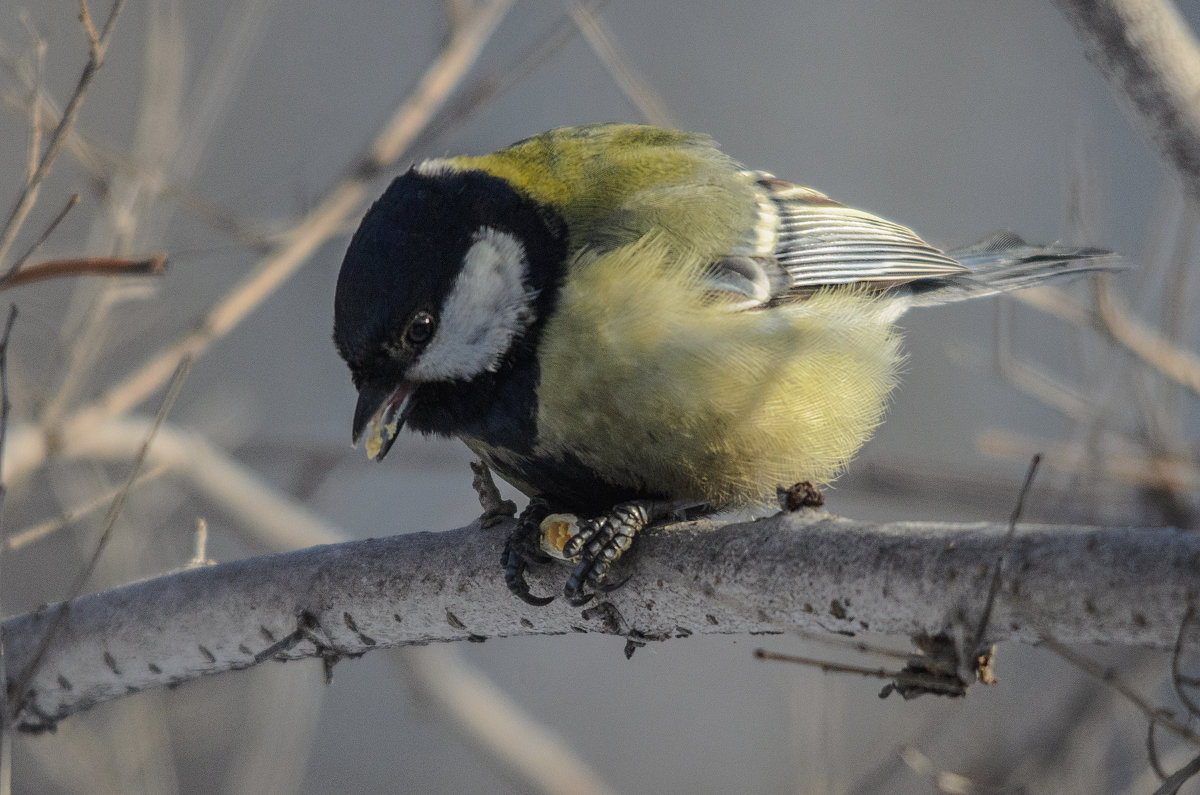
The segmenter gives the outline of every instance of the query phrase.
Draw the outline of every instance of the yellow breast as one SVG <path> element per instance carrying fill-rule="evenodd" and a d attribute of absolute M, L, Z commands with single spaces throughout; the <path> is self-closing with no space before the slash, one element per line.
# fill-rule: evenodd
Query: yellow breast
<path fill-rule="evenodd" d="M 853 289 L 830 289 L 791 305 L 751 311 L 734 311 L 703 289 L 704 258 L 683 253 L 669 234 L 653 234 L 611 251 L 579 253 L 541 340 L 538 439 L 542 453 L 568 452 L 612 482 L 665 493 L 678 499 L 702 499 L 719 506 L 749 503 L 773 496 L 776 485 L 803 481 L 826 482 L 835 476 L 879 424 L 902 357 L 898 337 L 873 297 Z"/>

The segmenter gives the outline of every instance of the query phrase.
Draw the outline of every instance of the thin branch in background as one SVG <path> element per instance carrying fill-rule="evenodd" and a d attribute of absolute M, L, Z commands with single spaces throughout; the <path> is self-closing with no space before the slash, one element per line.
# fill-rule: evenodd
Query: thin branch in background
<path fill-rule="evenodd" d="M 566 12 L 532 38 L 532 43 L 521 50 L 502 68 L 476 77 L 459 91 L 442 109 L 413 142 L 412 150 L 427 150 L 481 109 L 515 86 L 559 52 L 579 33 L 579 28 Z M 608 0 L 598 0 L 587 6 L 594 14 L 607 5 Z"/>
<path fill-rule="evenodd" d="M 5 535 L 3 541 L 3 549 L 9 551 L 21 549 L 67 527 L 111 502 L 117 495 L 122 487 L 118 486 L 83 503 L 63 511 L 59 516 L 29 526 Z M 138 476 L 133 486 L 134 489 L 158 478 L 170 470 L 170 466 L 164 463 L 155 466 Z"/>
<path fill-rule="evenodd" d="M 595 54 L 619 88 L 649 123 L 666 127 L 678 127 L 668 110 L 665 103 L 653 85 L 642 76 L 619 46 L 611 30 L 600 16 L 579 0 L 570 0 L 566 6 L 574 22 Z"/>
<path fill-rule="evenodd" d="M 103 63 L 108 44 L 118 16 L 126 0 L 114 0 L 102 30 L 98 33 L 92 23 L 86 0 L 80 0 L 81 18 L 89 40 L 89 59 L 83 70 L 59 122 L 48 141 L 37 168 L 24 187 L 0 232 L 0 264 L 4 260 L 18 232 L 36 201 L 42 184 L 48 175 L 76 120 L 86 92 Z M 10 267 L 3 277 L 10 277 L 13 272 Z"/>
<path fill-rule="evenodd" d="M 1170 0 L 1055 0 L 1056 5 L 1074 27 L 1084 46 L 1086 55 L 1133 110 L 1145 133 L 1163 158 L 1172 166 L 1193 199 L 1200 199 L 1200 105 L 1195 101 L 1200 92 L 1200 48 L 1187 23 Z"/>
<path fill-rule="evenodd" d="M 153 182 L 160 197 L 175 203 L 216 231 L 255 251 L 263 252 L 271 235 L 267 226 L 244 218 L 239 213 L 200 193 L 195 188 L 153 173 L 153 169 L 125 153 L 116 151 L 98 142 L 82 131 L 72 129 L 68 135 L 66 149 L 94 182 L 105 184 L 115 176 L 133 176 Z M 20 103 L 9 97 L 0 98 L 11 112 L 26 118 L 38 113 L 53 121 L 60 118 L 58 107 L 43 91 L 33 102 Z"/>
<path fill-rule="evenodd" d="M 164 423 L 158 431 L 147 463 L 166 467 L 171 475 L 233 517 L 254 547 L 283 551 L 345 541 L 346 534 L 271 485 L 255 472 L 216 447 L 202 435 Z M 148 433 L 150 420 L 134 417 L 100 423 L 86 436 L 67 438 L 57 454 L 62 461 L 126 461 L 137 452 L 138 441 Z"/>
<path fill-rule="evenodd" d="M 992 355 L 993 370 L 989 371 L 984 363 L 988 357 L 982 348 L 956 342 L 949 343 L 944 347 L 951 360 L 960 367 L 978 372 L 993 372 L 1017 389 L 1044 404 L 1054 409 L 1067 418 L 1077 421 L 1087 421 L 1095 418 L 1096 410 L 1090 398 L 1039 367 L 1013 354 L 1011 340 L 1003 333 L 997 333 L 994 337 L 995 342 Z"/>
<path fill-rule="evenodd" d="M 214 341 L 226 335 L 283 283 L 362 205 L 370 179 L 400 156 L 473 65 L 490 36 L 512 4 L 512 0 L 492 0 L 478 9 L 469 24 L 464 26 L 429 67 L 411 96 L 398 107 L 382 131 L 378 134 L 354 172 L 332 188 L 318 205 L 297 222 L 247 276 L 212 308 L 195 331 L 190 332 L 158 352 L 133 373 L 108 390 L 98 403 L 80 412 L 82 416 L 115 417 L 136 406 L 168 379 L 182 358 L 202 355 Z"/>
<path fill-rule="evenodd" d="M 167 258 L 162 253 L 145 259 L 135 260 L 113 257 L 85 257 L 42 262 L 12 273 L 7 277 L 0 277 L 0 291 L 40 281 L 67 277 L 88 276 L 162 276 L 166 271 Z"/>
<path fill-rule="evenodd" d="M 1153 795 L 1175 795 L 1186 781 L 1200 773 L 1200 755 L 1194 758 L 1185 766 L 1166 778 L 1161 786 L 1155 791 Z"/>
<path fill-rule="evenodd" d="M 1160 761 L 1157 747 L 1156 734 L 1157 721 L 1151 720 L 1147 724 L 1146 743 L 1147 757 L 1150 764 L 1151 768 L 1160 781 L 1164 781 L 1169 777 Z"/>
<path fill-rule="evenodd" d="M 1106 447 L 1102 460 L 1095 462 L 1098 471 L 1105 479 L 1136 486 L 1180 493 L 1200 494 L 1200 469 L 1185 460 L 1156 458 L 1130 445 L 1118 445 L 1114 442 Z M 1044 439 L 997 429 L 987 429 L 976 434 L 976 446 L 983 453 L 993 457 L 1027 461 L 1033 454 L 1041 453 L 1046 466 L 1060 471 L 1075 472 L 1089 455 L 1088 447 L 1073 443 L 1051 443 Z"/>
<path fill-rule="evenodd" d="M 32 42 L 34 64 L 28 90 L 33 106 L 36 106 L 36 97 L 43 90 L 46 43 L 36 32 L 26 17 L 23 21 Z M 41 154 L 41 143 L 44 132 L 42 115 L 34 107 L 29 119 L 29 140 L 27 149 L 28 159 L 26 178 L 27 184 L 33 180 L 36 174 Z"/>
<path fill-rule="evenodd" d="M 927 755 L 912 745 L 904 745 L 897 749 L 897 754 L 906 767 L 915 774 L 927 780 L 936 792 L 954 795 L 965 795 L 977 793 L 995 793 L 1012 791 L 1007 789 L 981 787 L 965 776 L 939 769 Z"/>
<path fill-rule="evenodd" d="M 15 304 L 10 306 L 2 337 L 0 337 L 0 529 L 2 529 L 7 490 L 2 471 L 2 464 L 11 407 L 8 388 L 8 353 L 11 334 L 18 312 Z M 7 690 L 7 662 L 3 633 L 0 631 L 0 687 L 4 688 L 0 695 L 0 794 L 10 795 L 12 782 L 12 735 L 9 717 L 9 694 Z M 0 573 L 3 569 L 3 555 L 0 555 Z"/>
<path fill-rule="evenodd" d="M 1168 710 L 1153 706 L 1127 684 L 1123 680 L 1114 669 L 1107 669 L 1064 644 L 1047 636 L 1042 638 L 1039 644 L 1049 649 L 1075 667 L 1103 682 L 1125 698 L 1149 720 L 1156 722 L 1190 744 L 1200 747 L 1200 735 L 1185 725 L 1175 720 Z"/>
<path fill-rule="evenodd" d="M 502 764 L 516 777 L 522 790 L 569 795 L 597 795 L 612 792 L 599 775 L 559 735 L 542 726 L 485 677 L 443 645 L 399 649 L 395 658 L 403 662 L 400 671 L 420 702 L 439 711 L 448 724 L 474 746 Z"/>
<path fill-rule="evenodd" d="M 52 220 L 34 243 L 27 250 L 24 254 L 15 261 L 11 269 L 14 273 L 22 267 L 44 244 L 49 237 L 58 227 L 69 213 L 78 203 L 80 199 L 79 193 L 74 193 L 67 201 L 64 206 Z M 5 280 L 0 279 L 1 284 Z"/>
<path fill-rule="evenodd" d="M 26 669 L 22 671 L 12 694 L 13 702 L 6 705 L 10 710 L 7 714 L 10 718 L 21 710 L 26 697 L 29 684 L 37 674 L 43 658 L 63 622 L 72 603 L 79 597 L 92 574 L 110 538 L 118 517 L 135 482 L 156 435 L 174 404 L 191 369 L 192 359 L 186 358 L 180 362 L 152 424 L 133 463 L 130 473 L 122 489 L 116 495 L 102 523 L 102 529 L 91 556 L 72 584 L 67 597 L 57 609 L 37 650 Z"/>
<path fill-rule="evenodd" d="M 1188 630 L 1196 626 L 1196 611 L 1194 602 L 1189 602 L 1187 609 L 1181 623 L 1175 646 L 1173 652 L 1171 665 L 1172 683 L 1178 697 L 1192 718 L 1200 718 L 1200 707 L 1188 693 L 1186 688 L 1200 686 L 1200 681 L 1195 677 L 1184 676 L 1181 669 L 1181 659 L 1183 652 L 1185 636 Z"/>
<path fill-rule="evenodd" d="M 1105 281 L 1097 280 L 1096 302 L 1103 331 L 1163 375 L 1192 391 L 1194 395 L 1200 396 L 1200 357 L 1142 323 L 1130 312 L 1125 304 L 1113 291 L 1109 290 Z"/>
<path fill-rule="evenodd" d="M 1163 375 L 1200 396 L 1200 356 L 1174 344 L 1132 315 L 1124 304 L 1108 291 L 1104 293 L 1103 317 L 1096 316 L 1090 309 L 1069 296 L 1058 287 L 1040 286 L 1013 294 L 1013 298 L 1076 325 L 1092 327 L 1110 335 L 1112 339 Z"/>

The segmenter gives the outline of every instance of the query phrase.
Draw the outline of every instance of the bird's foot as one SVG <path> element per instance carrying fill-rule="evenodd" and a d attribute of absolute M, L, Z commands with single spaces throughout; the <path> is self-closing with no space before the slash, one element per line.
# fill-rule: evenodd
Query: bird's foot
<path fill-rule="evenodd" d="M 564 587 L 564 594 L 571 605 L 580 606 L 591 600 L 595 594 L 583 592 L 588 585 L 600 591 L 613 589 L 624 583 L 609 585 L 605 581 L 612 567 L 631 546 L 636 534 L 650 524 L 656 516 L 652 503 L 645 501 L 634 501 L 616 505 L 608 514 L 578 522 L 578 532 L 565 541 L 561 548 L 562 558 L 577 562 Z"/>
<path fill-rule="evenodd" d="M 540 597 L 532 594 L 524 575 L 529 562 L 547 558 L 540 548 L 542 535 L 541 524 L 549 513 L 549 508 L 544 501 L 533 498 L 517 520 L 517 525 L 507 540 L 502 555 L 501 564 L 504 569 L 506 585 L 513 594 L 531 606 L 544 606 L 553 601 L 554 597 Z"/>
<path fill-rule="evenodd" d="M 516 506 L 513 501 L 503 499 L 491 475 L 491 471 L 483 461 L 472 461 L 470 465 L 473 473 L 472 487 L 479 498 L 483 513 L 480 518 L 481 527 L 486 528 L 493 527 L 505 520 L 512 518 L 516 513 Z"/>

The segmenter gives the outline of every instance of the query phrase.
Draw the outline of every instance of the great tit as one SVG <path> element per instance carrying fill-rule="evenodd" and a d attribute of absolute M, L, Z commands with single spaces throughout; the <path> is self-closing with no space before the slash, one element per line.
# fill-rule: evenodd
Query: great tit
<path fill-rule="evenodd" d="M 577 562 L 563 590 L 573 605 L 585 602 L 643 526 L 683 506 L 701 504 L 716 509 L 764 502 L 783 484 L 829 482 L 879 425 L 903 356 L 894 322 L 907 310 L 1022 288 L 1053 276 L 1111 267 L 1114 257 L 1101 249 L 1033 246 L 1004 231 L 968 248 L 943 253 L 909 229 L 734 161 L 704 135 L 640 125 L 605 124 L 549 130 L 488 155 L 426 160 L 395 179 L 366 214 L 349 244 L 336 286 L 334 340 L 359 393 L 351 433 L 377 461 L 385 456 L 403 425 L 423 433 L 458 437 L 494 471 L 532 499 L 503 555 L 511 591 L 534 605 L 550 600 L 531 595 L 523 577 L 544 517 L 553 509 L 584 516 L 561 555 Z"/>

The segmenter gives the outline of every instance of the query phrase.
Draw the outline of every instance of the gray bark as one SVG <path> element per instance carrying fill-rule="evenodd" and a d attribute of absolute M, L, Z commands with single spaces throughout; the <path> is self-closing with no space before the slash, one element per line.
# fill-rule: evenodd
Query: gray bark
<path fill-rule="evenodd" d="M 602 597 L 610 607 L 573 609 L 561 599 L 544 608 L 529 607 L 506 592 L 498 564 L 510 523 L 345 543 L 191 569 L 82 598 L 72 605 L 29 686 L 16 726 L 35 731 L 84 708 L 125 694 L 253 665 L 269 657 L 293 659 L 323 654 L 329 661 L 389 646 L 493 637 L 594 631 L 645 639 L 683 638 L 692 633 L 784 632 L 798 630 L 974 637 L 1007 527 L 1001 525 L 913 523 L 872 525 L 810 511 L 743 523 L 693 522 L 643 533 L 619 576 L 631 576 L 623 587 Z M 1166 648 L 1174 645 L 1185 610 L 1200 588 L 1200 535 L 1169 529 L 1111 529 L 1063 526 L 1020 526 L 1005 559 L 1002 582 L 985 639 L 1033 642 L 1046 635 L 1064 642 L 1096 642 Z M 27 670 L 58 607 L 6 620 L 3 629 L 10 678 Z M 533 566 L 529 581 L 537 594 L 560 589 L 568 570 L 561 565 Z"/>

